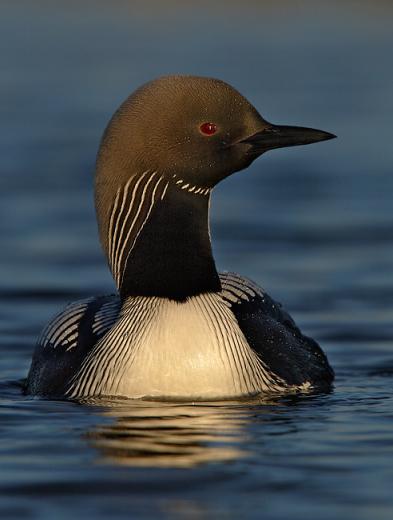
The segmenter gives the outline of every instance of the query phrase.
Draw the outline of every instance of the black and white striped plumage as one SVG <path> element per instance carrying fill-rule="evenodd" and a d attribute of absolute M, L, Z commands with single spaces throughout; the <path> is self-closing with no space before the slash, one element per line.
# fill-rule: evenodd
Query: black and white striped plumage
<path fill-rule="evenodd" d="M 108 235 L 109 261 L 112 271 L 114 277 L 118 286 L 122 285 L 122 280 L 125 270 L 125 266 L 139 235 L 148 219 L 154 206 L 158 200 L 164 198 L 168 186 L 168 182 L 163 175 L 159 175 L 157 171 L 146 171 L 140 176 L 132 176 L 123 187 L 118 188 L 110 216 Z"/>
<path fill-rule="evenodd" d="M 220 275 L 223 290 L 218 294 L 205 294 L 191 298 L 189 302 L 171 302 L 165 299 L 152 297 L 135 297 L 125 301 L 122 308 L 119 297 L 115 295 L 87 299 L 71 304 L 44 329 L 39 341 L 29 377 L 29 392 L 77 398 L 98 395 L 121 395 L 131 397 L 159 397 L 205 399 L 224 398 L 268 392 L 280 392 L 329 387 L 331 372 L 325 356 L 313 340 L 302 335 L 288 314 L 261 289 L 250 281 L 233 273 L 224 273 Z M 210 344 L 225 345 L 226 356 L 218 367 L 216 358 L 204 361 L 211 371 L 201 382 L 201 388 L 176 360 L 167 357 L 168 367 L 162 355 L 162 343 L 156 342 L 157 349 L 148 351 L 152 366 L 158 368 L 159 372 L 167 372 L 173 366 L 175 382 L 170 382 L 171 389 L 157 378 L 158 372 L 153 370 L 142 375 L 148 385 L 141 384 L 141 362 L 147 362 L 140 349 L 152 348 L 148 341 L 141 345 L 135 338 L 143 338 L 143 332 L 149 332 L 157 307 L 176 306 L 176 321 L 182 318 L 181 308 L 191 304 L 194 312 L 203 315 L 205 321 L 210 320 L 212 338 L 220 336 L 222 342 L 210 339 Z M 196 352 L 184 351 L 191 366 Z M 174 329 L 171 341 L 175 343 L 177 333 Z M 224 366 L 226 370 L 225 377 L 219 375 Z M 150 384 L 154 375 L 158 384 Z M 188 346 L 184 343 L 180 346 L 183 351 Z M 237 330 L 231 335 L 232 328 Z"/>
<path fill-rule="evenodd" d="M 88 299 L 71 304 L 46 327 L 38 342 L 27 381 L 27 392 L 37 395 L 76 398 L 91 396 L 158 397 L 176 399 L 223 399 L 269 392 L 280 392 L 330 387 L 334 374 L 324 354 L 315 341 L 303 335 L 288 314 L 263 291 L 249 280 L 232 273 L 218 274 L 212 252 L 209 227 L 210 194 L 216 184 L 229 175 L 244 168 L 268 149 L 309 143 L 331 138 L 331 134 L 311 129 L 271 125 L 263 119 L 249 102 L 229 85 L 209 78 L 176 76 L 158 79 L 144 86 L 128 98 L 114 115 L 103 136 L 96 164 L 96 208 L 100 237 L 119 294 Z"/>

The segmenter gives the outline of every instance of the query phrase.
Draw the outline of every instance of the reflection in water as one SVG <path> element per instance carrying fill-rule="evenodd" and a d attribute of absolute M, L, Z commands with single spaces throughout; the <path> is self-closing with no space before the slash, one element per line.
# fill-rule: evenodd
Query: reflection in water
<path fill-rule="evenodd" d="M 93 400 L 89 404 L 104 406 L 103 415 L 117 419 L 111 424 L 100 425 L 86 435 L 88 440 L 99 451 L 104 462 L 135 466 L 174 467 L 191 467 L 202 463 L 227 461 L 247 457 L 252 454 L 247 447 L 248 434 L 245 425 L 249 423 L 251 412 L 248 407 L 238 403 L 208 403 L 188 404 L 135 401 L 125 404 L 124 400 Z M 273 404 L 271 400 L 262 404 Z"/>

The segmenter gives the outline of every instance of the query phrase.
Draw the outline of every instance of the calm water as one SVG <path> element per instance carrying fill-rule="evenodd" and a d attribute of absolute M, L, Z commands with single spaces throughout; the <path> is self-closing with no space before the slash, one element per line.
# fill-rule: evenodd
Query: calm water
<path fill-rule="evenodd" d="M 393 516 L 393 209 L 392 205 L 393 9 L 391 2 L 254 1 L 200 2 L 186 8 L 183 1 L 153 2 L 54 2 L 1 2 L 0 147 L 0 518 L 148 518 L 365 519 L 390 520 Z M 340 135 L 337 140 L 315 146 L 271 152 L 215 190 L 212 213 L 214 245 L 218 265 L 250 276 L 286 305 L 303 329 L 321 342 L 338 374 L 334 391 L 328 395 L 236 403 L 176 404 L 118 401 L 77 404 L 34 399 L 21 395 L 20 381 L 27 373 L 36 336 L 49 318 L 70 300 L 114 290 L 97 238 L 92 201 L 92 170 L 98 139 L 111 113 L 132 89 L 156 75 L 178 72 L 218 76 L 238 87 L 270 121 L 319 127 Z"/>

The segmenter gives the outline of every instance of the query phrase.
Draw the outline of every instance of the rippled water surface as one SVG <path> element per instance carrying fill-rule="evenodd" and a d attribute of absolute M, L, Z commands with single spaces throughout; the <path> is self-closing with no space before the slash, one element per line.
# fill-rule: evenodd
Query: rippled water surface
<path fill-rule="evenodd" d="M 393 518 L 393 204 L 392 148 L 393 70 L 391 63 L 393 8 L 391 2 L 254 1 L 244 2 L 87 2 L 4 1 L 1 8 L 0 143 L 0 518 L 131 518 L 386 519 Z M 77 403 L 41 400 L 23 396 L 20 383 L 27 373 L 36 336 L 49 318 L 68 302 L 81 297 L 113 291 L 113 285 L 98 243 L 92 201 L 92 171 L 99 137 L 113 110 L 137 85 L 158 75 L 178 72 L 217 76 L 235 85 L 273 122 L 319 127 L 337 134 L 339 139 L 313 146 L 272 152 L 218 187 L 213 198 L 211 226 L 218 266 L 250 276 L 287 307 L 304 331 L 321 342 L 338 376 L 331 394 L 227 403 L 150 403 L 123 400 Z"/>

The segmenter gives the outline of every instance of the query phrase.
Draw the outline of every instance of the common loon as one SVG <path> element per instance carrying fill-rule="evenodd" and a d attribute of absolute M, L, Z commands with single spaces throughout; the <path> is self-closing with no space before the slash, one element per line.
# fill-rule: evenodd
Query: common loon
<path fill-rule="evenodd" d="M 232 273 L 218 273 L 212 254 L 209 226 L 210 191 L 224 178 L 247 167 L 267 150 L 322 141 L 336 137 L 330 133 L 308 128 L 274 125 L 266 121 L 240 93 L 222 80 L 192 76 L 165 76 L 149 82 L 130 95 L 115 113 L 104 132 L 96 162 L 95 199 L 100 238 L 119 294 L 93 297 L 70 304 L 47 325 L 38 341 L 27 380 L 27 392 L 36 395 L 76 399 L 92 396 L 122 396 L 130 398 L 158 398 L 200 400 L 235 398 L 273 392 L 287 392 L 329 388 L 335 376 L 325 355 L 315 340 L 303 335 L 287 312 L 262 289 L 245 277 Z"/>

